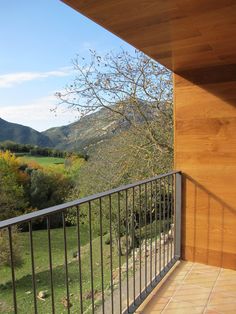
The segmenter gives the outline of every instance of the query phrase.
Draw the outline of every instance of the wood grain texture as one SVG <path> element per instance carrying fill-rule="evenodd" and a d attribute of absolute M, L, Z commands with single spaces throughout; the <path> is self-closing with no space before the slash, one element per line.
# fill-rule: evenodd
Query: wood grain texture
<path fill-rule="evenodd" d="M 234 0 L 166 0 L 103 0 L 62 0 L 66 3 L 78 11 L 134 46 L 172 70 L 176 72 L 183 70 L 236 63 L 236 1 Z"/>
<path fill-rule="evenodd" d="M 174 78 L 175 94 L 175 168 L 184 171 L 184 193 L 182 245 L 182 254 L 185 259 L 212 265 L 236 269 L 236 70 L 235 66 L 229 65 L 182 72 L 181 76 L 176 74 Z"/>

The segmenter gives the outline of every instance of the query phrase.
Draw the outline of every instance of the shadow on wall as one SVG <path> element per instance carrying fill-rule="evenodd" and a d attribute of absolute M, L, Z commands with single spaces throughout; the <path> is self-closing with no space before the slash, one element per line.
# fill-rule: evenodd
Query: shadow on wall
<path fill-rule="evenodd" d="M 229 206 L 221 199 L 209 191 L 191 177 L 183 173 L 183 195 L 188 195 L 183 200 L 182 223 L 182 258 L 191 261 L 227 268 L 236 269 L 236 209 Z"/>
<path fill-rule="evenodd" d="M 206 90 L 206 91 L 219 98 L 226 103 L 232 106 L 236 107 L 236 64 L 231 64 L 227 65 L 222 65 L 207 67 L 200 68 L 189 70 L 176 72 L 179 76 L 178 78 L 177 87 L 179 86 L 183 87 L 185 86 L 189 87 L 189 82 Z"/>

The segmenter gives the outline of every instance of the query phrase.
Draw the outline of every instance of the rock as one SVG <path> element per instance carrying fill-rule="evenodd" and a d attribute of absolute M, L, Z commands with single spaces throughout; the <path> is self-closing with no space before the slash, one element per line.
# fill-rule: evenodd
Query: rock
<path fill-rule="evenodd" d="M 65 296 L 63 299 L 62 297 L 61 303 L 65 306 L 63 307 L 68 308 L 72 307 L 72 303 L 70 302 L 69 301 Z"/>
<path fill-rule="evenodd" d="M 85 292 L 84 298 L 87 300 L 92 298 L 92 292 L 90 291 L 86 293 Z"/>
<path fill-rule="evenodd" d="M 76 258 L 77 259 L 79 255 L 77 251 L 76 251 L 74 252 L 73 253 L 73 258 Z"/>
<path fill-rule="evenodd" d="M 47 297 L 47 291 L 39 291 L 38 296 L 40 299 L 43 299 Z"/>
<path fill-rule="evenodd" d="M 28 294 L 32 294 L 32 291 L 26 291 L 25 294 L 30 295 Z"/>
<path fill-rule="evenodd" d="M 87 292 L 89 293 L 85 293 L 85 296 L 84 296 L 86 300 L 93 298 L 92 297 L 92 291 Z M 95 289 L 94 291 L 94 295 L 98 293 L 98 290 Z"/>

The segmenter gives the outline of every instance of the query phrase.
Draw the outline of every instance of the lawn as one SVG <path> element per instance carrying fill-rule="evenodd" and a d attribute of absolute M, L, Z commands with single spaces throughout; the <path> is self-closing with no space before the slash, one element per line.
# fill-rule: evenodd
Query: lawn
<path fill-rule="evenodd" d="M 41 291 L 47 291 L 47 296 L 44 301 L 37 299 L 38 313 L 42 313 L 47 314 L 52 313 L 51 303 L 52 295 L 50 284 L 49 259 L 48 248 L 48 239 L 47 230 L 33 231 L 33 239 L 37 294 Z M 19 245 L 21 249 L 23 259 L 23 263 L 22 267 L 16 270 L 16 282 L 18 313 L 34 313 L 34 303 L 31 272 L 31 259 L 30 252 L 29 233 L 19 233 Z M 67 313 L 67 308 L 62 304 L 66 297 L 66 289 L 65 278 L 63 228 L 51 229 L 51 240 L 53 271 L 54 293 L 55 305 L 56 313 Z M 80 282 L 78 262 L 73 253 L 78 252 L 77 243 L 77 232 L 76 227 L 66 227 L 67 240 L 69 289 L 71 306 L 70 313 L 80 313 Z M 86 223 L 80 223 L 80 229 L 82 276 L 83 295 L 84 305 L 84 312 L 91 313 L 91 281 L 90 258 L 89 231 Z M 92 212 L 93 230 L 92 234 L 93 260 L 93 270 L 94 286 L 95 304 L 101 303 L 101 267 L 100 244 L 100 237 L 97 231 L 99 226 L 97 212 L 94 207 Z M 12 303 L 11 271 L 9 267 L 0 267 L 0 313 L 5 314 L 14 313 Z M 107 246 L 108 233 L 102 237 L 103 249 L 104 281 L 104 286 L 107 294 L 109 294 L 110 286 L 110 262 L 111 256 L 109 243 Z M 158 224 L 154 221 L 146 227 L 141 227 L 141 236 L 142 242 L 147 236 L 148 242 L 155 232 L 158 236 L 163 228 L 168 231 L 170 220 L 161 221 L 161 231 Z M 115 243 L 113 243 L 113 280 L 117 279 L 118 256 Z M 103 220 L 103 230 L 107 230 L 106 219 Z M 122 265 L 125 261 L 125 256 L 122 256 Z M 126 276 L 124 271 L 121 276 Z M 138 228 L 136 233 L 140 234 Z M 122 239 L 125 240 L 125 235 Z"/>
<path fill-rule="evenodd" d="M 47 231 L 42 230 L 33 232 L 34 254 L 35 260 L 36 282 L 36 288 L 37 292 L 47 290 L 48 295 L 45 301 L 37 300 L 38 308 L 38 313 L 42 313 L 47 314 L 52 312 L 51 307 L 51 297 L 49 265 Z M 29 233 L 20 233 L 20 244 L 24 262 L 22 267 L 16 270 L 16 283 L 18 306 L 18 313 L 33 313 L 34 306 L 31 270 L 31 265 L 29 241 Z M 66 295 L 64 256 L 63 229 L 55 229 L 51 231 L 52 247 L 54 292 L 56 313 L 65 313 L 68 311 L 62 303 Z M 79 313 L 79 280 L 78 261 L 73 257 L 73 253 L 77 251 L 77 233 L 75 227 L 67 227 L 67 240 L 68 262 L 69 282 L 71 309 L 71 313 Z M 84 304 L 84 310 L 88 308 L 88 313 L 90 312 L 91 300 L 90 262 L 89 253 L 89 234 L 88 229 L 85 225 L 81 225 L 81 246 L 82 275 Z M 11 272 L 9 267 L 0 267 L 1 276 L 0 281 L 0 313 L 9 314 L 14 312 L 12 306 Z M 96 302 L 99 303 L 101 296 L 101 283 L 100 238 L 95 232 L 93 235 L 93 257 L 94 279 L 94 289 Z M 110 273 L 109 267 L 110 263 L 110 246 L 105 244 L 106 235 L 103 240 L 104 276 L 105 289 L 109 289 Z M 113 252 L 113 271 L 118 267 L 118 258 L 116 252 Z"/>
<path fill-rule="evenodd" d="M 20 161 L 22 161 L 28 163 L 34 163 L 34 162 L 45 168 L 50 168 L 58 172 L 63 172 L 64 170 L 64 164 L 65 158 L 53 157 L 35 156 L 25 155 L 23 156 L 19 156 Z"/>

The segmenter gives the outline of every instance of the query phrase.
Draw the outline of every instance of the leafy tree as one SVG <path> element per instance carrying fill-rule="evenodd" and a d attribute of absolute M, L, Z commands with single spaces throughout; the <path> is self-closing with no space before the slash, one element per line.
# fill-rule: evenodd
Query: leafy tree
<path fill-rule="evenodd" d="M 7 229 L 2 229 L 4 230 L 0 230 L 0 266 L 11 266 L 11 259 L 9 242 L 9 238 L 8 234 Z M 21 249 L 19 245 L 19 241 L 18 234 L 16 228 L 12 228 L 12 235 L 13 255 L 13 262 L 15 267 L 20 267 L 22 264 Z"/>
<path fill-rule="evenodd" d="M 30 205 L 36 208 L 41 209 L 55 205 L 63 202 L 68 192 L 72 186 L 71 181 L 63 176 L 63 175 L 51 172 L 47 173 L 43 170 L 33 170 L 31 175 L 30 194 Z"/>
<path fill-rule="evenodd" d="M 19 165 L 17 161 L 15 156 L 8 151 L 4 152 L 0 152 L 0 220 L 7 219 L 17 215 L 21 214 L 23 209 L 28 205 L 25 199 L 24 190 L 21 182 L 23 179 L 19 173 L 18 174 L 18 169 Z"/>

